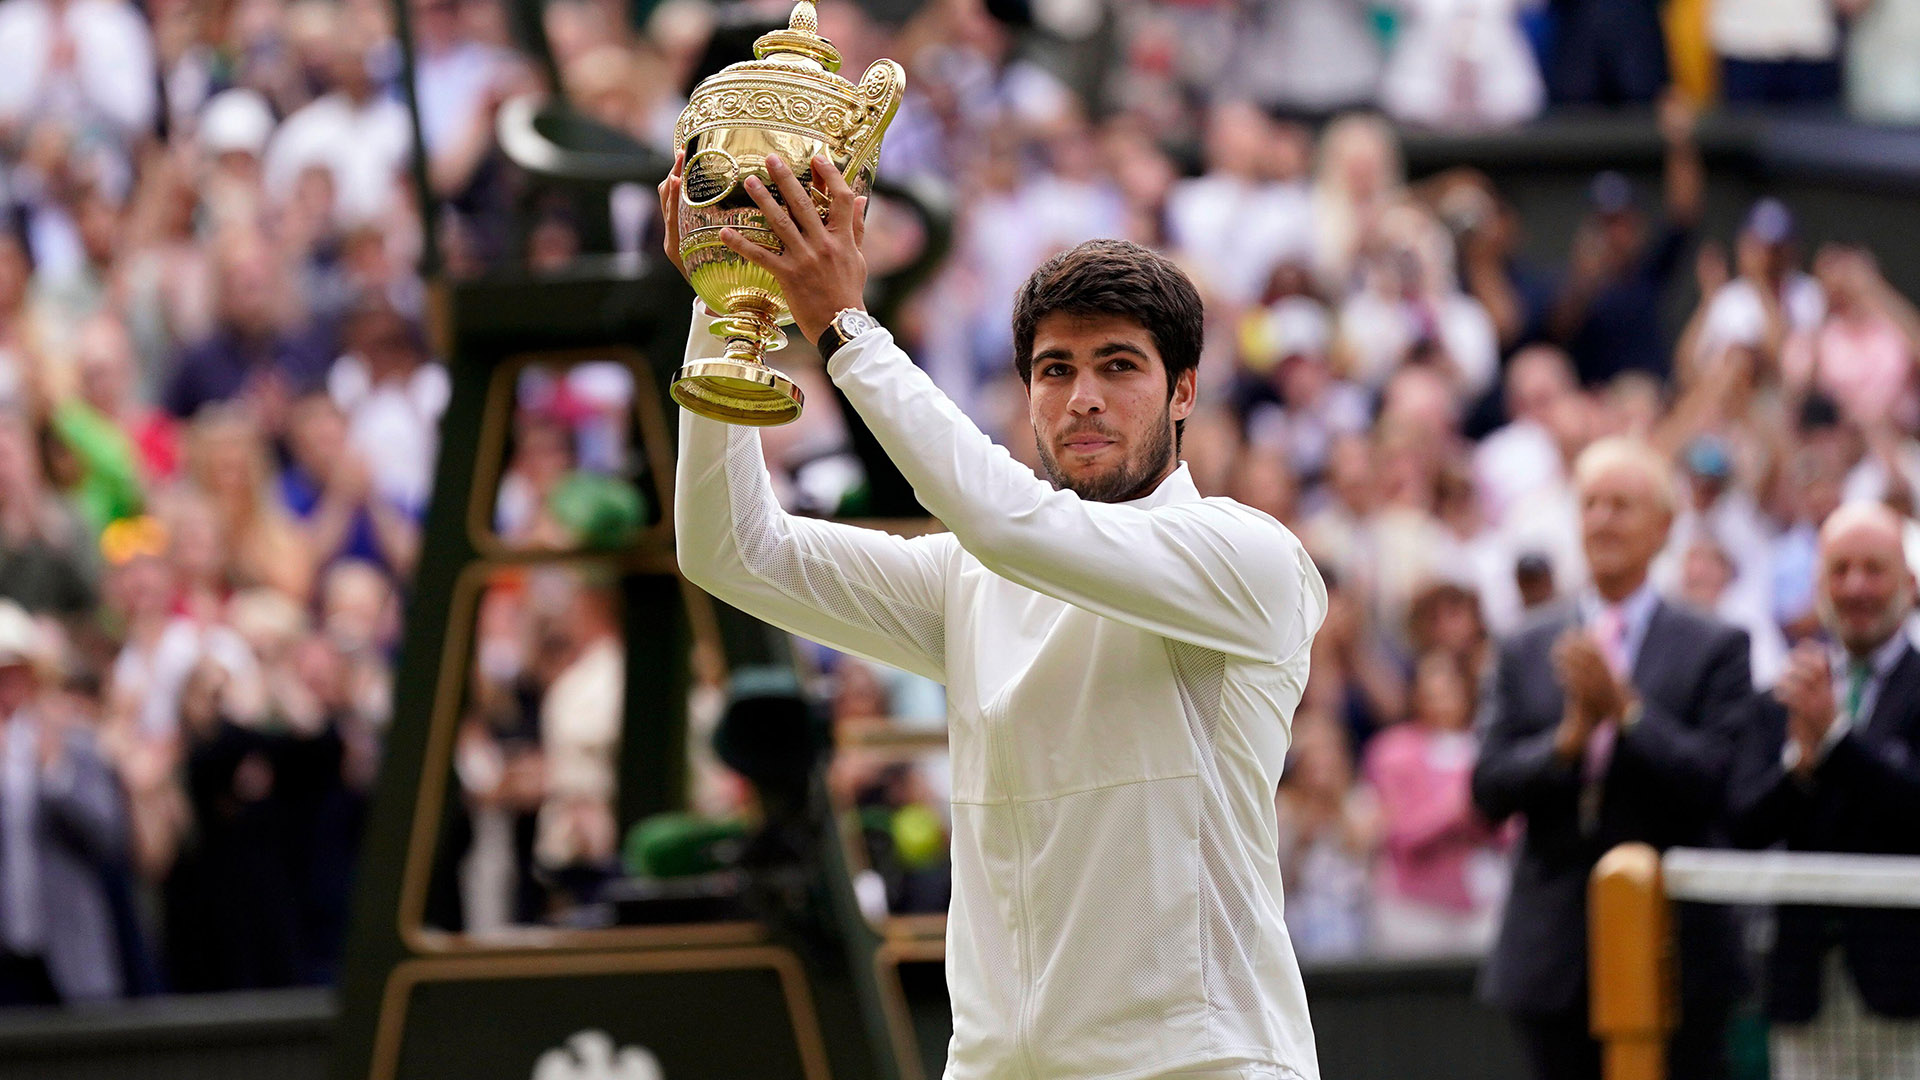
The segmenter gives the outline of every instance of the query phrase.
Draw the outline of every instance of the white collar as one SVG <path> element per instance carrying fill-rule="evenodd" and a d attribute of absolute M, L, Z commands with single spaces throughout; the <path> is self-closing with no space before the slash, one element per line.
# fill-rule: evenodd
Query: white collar
<path fill-rule="evenodd" d="M 1628 626 L 1636 625 L 1651 617 L 1653 607 L 1658 603 L 1658 595 L 1649 577 L 1636 591 L 1617 604 L 1610 604 L 1591 585 L 1587 590 L 1583 607 L 1589 618 L 1604 610 L 1617 610 Z"/>
<path fill-rule="evenodd" d="M 1150 492 L 1140 497 L 1115 504 L 1146 509 L 1200 500 L 1201 496 L 1192 479 L 1187 463 L 1180 461 L 1171 473 L 1166 477 Z"/>

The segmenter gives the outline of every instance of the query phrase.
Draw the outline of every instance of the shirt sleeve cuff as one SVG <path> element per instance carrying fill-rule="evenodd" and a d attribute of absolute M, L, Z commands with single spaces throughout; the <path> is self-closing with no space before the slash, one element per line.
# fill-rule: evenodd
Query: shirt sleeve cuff
<path fill-rule="evenodd" d="M 884 326 L 876 326 L 857 335 L 836 350 L 828 361 L 827 368 L 830 378 L 837 380 L 858 360 L 865 350 L 882 340 L 891 341 L 891 336 Z"/>

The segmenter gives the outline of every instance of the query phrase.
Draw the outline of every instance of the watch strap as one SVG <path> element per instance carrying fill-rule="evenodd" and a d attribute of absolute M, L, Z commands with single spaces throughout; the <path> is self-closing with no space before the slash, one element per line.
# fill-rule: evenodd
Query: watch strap
<path fill-rule="evenodd" d="M 859 316 L 870 325 L 866 329 L 876 324 L 869 313 L 859 308 L 846 308 L 837 312 L 824 331 L 816 345 L 823 362 L 830 360 L 834 353 L 850 341 L 851 337 L 843 332 L 840 325 L 842 317 L 851 313 Z"/>

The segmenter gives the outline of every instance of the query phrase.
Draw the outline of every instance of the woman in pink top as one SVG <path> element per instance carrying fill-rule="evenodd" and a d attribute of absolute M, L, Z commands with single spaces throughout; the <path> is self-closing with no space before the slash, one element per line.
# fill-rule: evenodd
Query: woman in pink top
<path fill-rule="evenodd" d="M 1828 244 L 1814 262 L 1815 274 L 1827 295 L 1828 311 L 1812 342 L 1810 371 L 1794 371 L 1793 357 L 1784 359 L 1790 380 L 1811 381 L 1815 387 L 1835 399 L 1852 419 L 1869 427 L 1890 423 L 1911 424 L 1915 419 L 1912 377 L 1916 348 L 1920 341 L 1920 313 L 1883 279 L 1871 255 L 1863 249 Z"/>
<path fill-rule="evenodd" d="M 1470 728 L 1472 686 L 1456 660 L 1448 654 L 1430 651 L 1417 664 L 1410 704 L 1411 720 L 1380 733 L 1367 748 L 1362 772 L 1375 794 L 1384 825 L 1383 868 L 1376 878 L 1375 951 L 1396 956 L 1472 953 L 1486 950 L 1496 925 L 1504 871 L 1493 833 L 1473 808 L 1468 789 L 1478 747 Z"/>

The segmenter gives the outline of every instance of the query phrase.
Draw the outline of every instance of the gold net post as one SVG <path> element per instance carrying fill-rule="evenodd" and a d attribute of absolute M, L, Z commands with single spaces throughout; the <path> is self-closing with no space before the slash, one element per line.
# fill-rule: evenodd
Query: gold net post
<path fill-rule="evenodd" d="M 1674 965 L 1671 911 L 1663 886 L 1659 853 L 1642 842 L 1613 847 L 1597 864 L 1589 881 L 1590 1027 L 1603 1049 L 1603 1074 L 1607 1080 L 1666 1080 L 1666 1046 L 1675 1018 Z"/>

